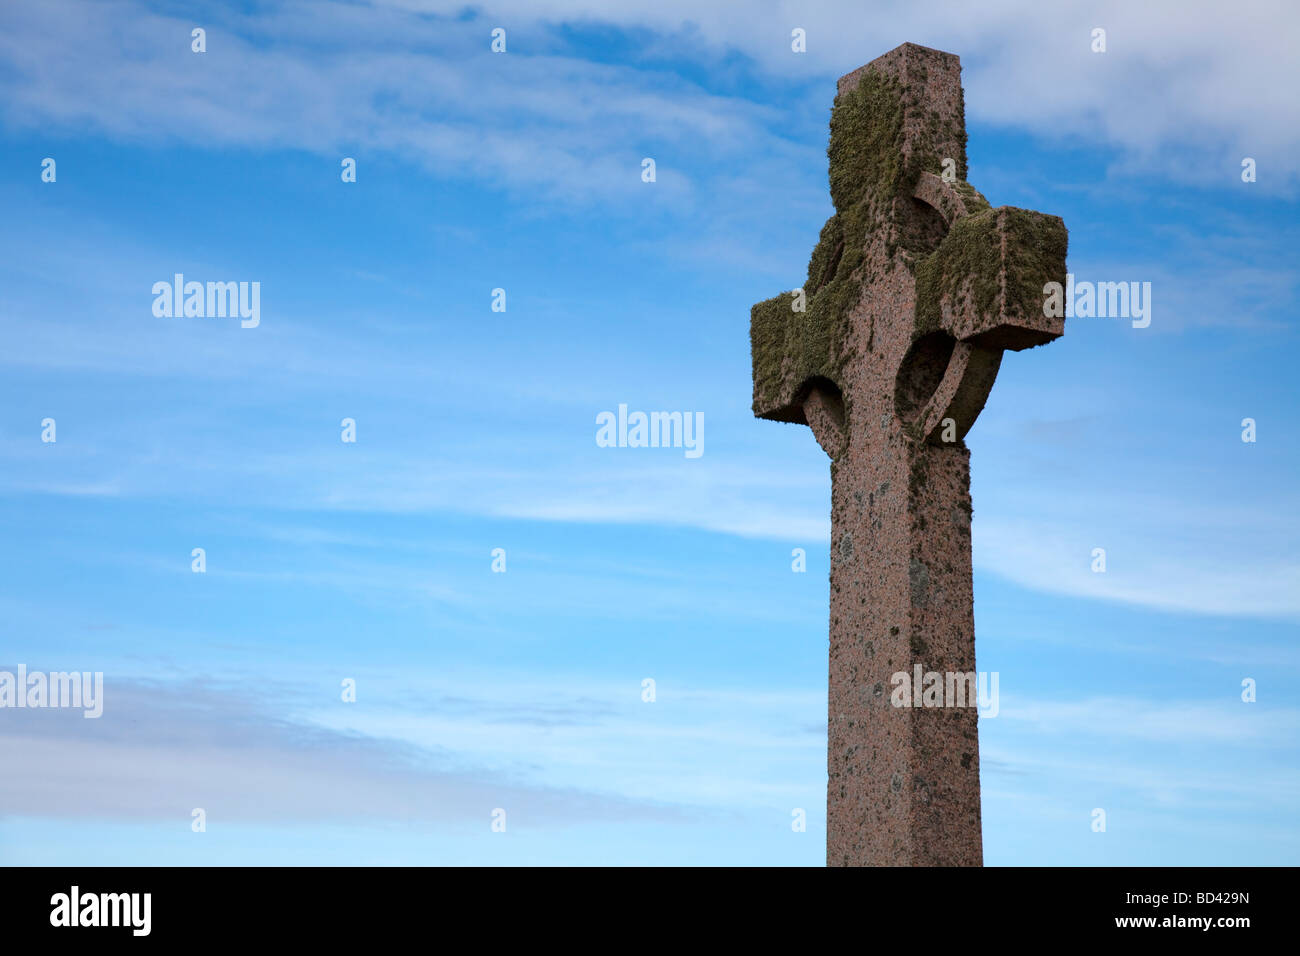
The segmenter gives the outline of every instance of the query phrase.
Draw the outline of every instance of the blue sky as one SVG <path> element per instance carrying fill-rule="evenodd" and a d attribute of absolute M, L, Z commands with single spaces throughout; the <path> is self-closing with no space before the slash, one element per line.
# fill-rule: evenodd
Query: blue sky
<path fill-rule="evenodd" d="M 993 201 L 1062 215 L 1070 231 L 1069 268 L 1082 280 L 1151 282 L 1152 325 L 1077 317 L 1051 347 L 1010 355 L 971 435 L 978 669 L 1000 672 L 1000 714 L 980 721 L 985 860 L 990 864 L 1293 864 L 1300 861 L 1300 647 L 1296 348 L 1299 158 L 1295 12 L 1272 4 L 1237 4 L 1229 18 L 1193 5 L 921 5 L 625 3 L 615 12 L 568 0 L 475 7 L 436 3 L 6 5 L 0 17 L 0 591 L 0 667 L 105 672 L 105 714 L 0 710 L 0 863 L 822 864 L 824 839 L 829 467 L 808 429 L 752 419 L 748 321 L 750 304 L 799 284 L 829 206 L 825 152 L 834 78 L 909 40 L 963 57 L 971 182 Z M 193 279 L 260 281 L 262 322 L 153 316 L 151 286 L 180 272 Z M 619 407 L 703 412 L 705 451 L 596 447 L 595 415 Z M 341 158 L 357 159 L 357 183 L 340 182 Z M 807 549 L 808 573 L 791 573 L 791 549 Z M 207 29 L 207 53 L 190 52 L 193 27 Z M 807 53 L 790 52 L 792 28 L 807 30 Z M 488 50 L 496 26 L 507 29 L 507 53 Z M 1242 157 L 1257 160 L 1258 181 L 1241 182 Z M 42 158 L 57 160 L 57 182 L 41 182 Z M 42 419 L 57 420 L 57 443 L 41 442 Z M 1089 50 L 1096 26 L 1108 30 L 1105 54 Z M 808 811 L 807 833 L 791 831 L 792 809 Z M 657 182 L 641 182 L 642 158 L 656 159 Z M 341 419 L 356 420 L 357 442 L 340 441 Z M 194 547 L 206 549 L 207 573 L 191 573 Z M 493 548 L 506 549 L 507 573 L 491 572 Z M 1107 549 L 1107 573 L 1090 570 L 1095 547 Z M 207 832 L 190 831 L 194 807 L 206 809 Z"/>

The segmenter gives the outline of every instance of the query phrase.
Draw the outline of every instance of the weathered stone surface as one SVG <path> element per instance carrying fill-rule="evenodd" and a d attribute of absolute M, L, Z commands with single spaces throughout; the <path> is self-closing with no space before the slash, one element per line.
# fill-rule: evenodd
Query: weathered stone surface
<path fill-rule="evenodd" d="M 842 78 L 831 120 L 830 187 L 835 209 L 809 262 L 805 312 L 792 312 L 792 292 L 754 305 L 750 318 L 756 416 L 809 425 L 832 461 L 832 499 L 827 862 L 831 865 L 978 865 L 982 862 L 977 717 L 975 708 L 895 708 L 890 703 L 892 675 L 921 663 L 925 671 L 975 671 L 970 534 L 969 453 L 962 439 L 984 406 L 1005 349 L 1025 349 L 1062 335 L 1063 321 L 1042 316 L 1043 284 L 1065 279 L 1066 229 L 1059 218 L 1007 207 L 995 209 L 966 182 L 964 109 L 957 56 L 907 43 Z M 942 181 L 945 158 L 957 181 Z"/>

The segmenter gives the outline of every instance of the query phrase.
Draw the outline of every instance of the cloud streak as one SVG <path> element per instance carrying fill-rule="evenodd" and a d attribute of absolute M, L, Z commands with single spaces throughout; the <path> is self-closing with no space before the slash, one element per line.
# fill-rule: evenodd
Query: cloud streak
<path fill-rule="evenodd" d="M 1261 189 L 1294 188 L 1300 168 L 1300 108 L 1291 92 L 1300 84 L 1292 51 L 1298 27 L 1293 6 L 1265 1 L 1239 4 L 1229 17 L 1209 3 L 1075 2 L 1028 7 L 1018 3 L 883 4 L 866 20 L 855 3 L 831 3 L 793 13 L 774 0 L 702 7 L 696 3 L 634 0 L 611 7 L 582 0 L 509 1 L 467 18 L 462 3 L 281 4 L 254 18 L 212 8 L 205 16 L 210 50 L 200 58 L 189 51 L 190 20 L 160 15 L 141 3 L 9 4 L 0 20 L 0 60 L 7 68 L 4 113 L 12 124 L 95 128 L 124 139 L 305 150 L 334 155 L 348 143 L 402 154 L 434 169 L 489 178 L 553 198 L 607 197 L 638 188 L 627 164 L 640 161 L 633 143 L 700 144 L 716 154 L 740 156 L 759 134 L 767 144 L 749 160 L 784 148 L 772 129 L 782 119 L 740 96 L 720 96 L 675 80 L 655 66 L 666 56 L 688 61 L 739 52 L 766 82 L 823 83 L 906 40 L 952 50 L 964 56 L 968 107 L 974 120 L 1020 128 L 1045 138 L 1117 149 L 1119 175 L 1137 168 L 1175 179 L 1234 180 L 1244 154 L 1261 162 Z M 648 29 L 647 43 L 616 66 L 571 59 L 555 26 Z M 505 56 L 488 53 L 489 30 L 507 25 L 513 43 Z M 667 200 L 682 201 L 694 187 L 669 175 L 661 185 Z M 808 32 L 809 53 L 792 55 L 788 37 L 795 25 Z M 1107 53 L 1091 52 L 1091 30 L 1099 25 L 1109 32 Z"/>
<path fill-rule="evenodd" d="M 222 688 L 204 680 L 174 683 L 106 678 L 106 712 L 91 728 L 76 725 L 81 713 L 69 710 L 7 710 L 0 713 L 0 762 L 23 770 L 0 778 L 0 815 L 82 817 L 110 820 L 188 820 L 192 809 L 204 808 L 210 821 L 301 823 L 331 821 L 486 824 L 494 807 L 508 807 L 517 821 L 539 826 L 567 825 L 591 820 L 668 821 L 683 819 L 683 808 L 569 787 L 528 784 L 509 772 L 473 767 L 447 753 L 288 718 L 271 710 L 274 693 Z"/>

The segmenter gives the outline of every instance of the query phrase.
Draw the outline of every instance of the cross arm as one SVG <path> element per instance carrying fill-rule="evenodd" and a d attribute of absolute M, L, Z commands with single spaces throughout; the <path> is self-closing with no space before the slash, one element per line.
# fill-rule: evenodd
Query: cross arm
<path fill-rule="evenodd" d="M 1019 350 L 1049 342 L 1064 333 L 1064 319 L 1044 315 L 1044 285 L 1050 281 L 1065 283 L 1067 234 L 1063 221 L 1058 217 L 1013 207 L 998 207 L 955 218 L 939 247 L 916 266 L 916 329 L 919 334 L 943 330 L 959 340 L 984 348 Z"/>
<path fill-rule="evenodd" d="M 757 303 L 752 307 L 750 332 L 754 390 L 752 408 L 757 418 L 810 425 L 803 406 L 811 383 L 821 379 L 831 384 L 828 392 L 838 392 L 832 361 L 832 331 L 825 320 L 810 312 L 795 309 L 801 289 Z"/>

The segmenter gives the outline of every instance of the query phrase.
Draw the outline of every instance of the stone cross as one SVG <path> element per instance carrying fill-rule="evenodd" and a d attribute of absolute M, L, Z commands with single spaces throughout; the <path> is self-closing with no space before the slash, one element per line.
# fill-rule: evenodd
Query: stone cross
<path fill-rule="evenodd" d="M 832 462 L 827 830 L 828 865 L 981 865 L 982 857 L 976 702 L 953 707 L 975 669 L 968 448 L 962 440 L 983 407 L 1006 349 L 1020 350 L 1048 342 L 1064 333 L 1064 319 L 1044 316 L 1044 284 L 1065 281 L 1066 230 L 1061 218 L 1010 207 L 993 208 L 966 180 L 964 107 L 958 56 L 907 43 L 840 79 L 830 123 L 829 176 L 834 212 L 821 231 L 803 288 L 757 304 L 750 313 L 755 416 L 809 426 Z M 918 672 L 942 674 L 945 706 L 923 706 L 920 694 L 898 693 L 893 674 Z"/>

